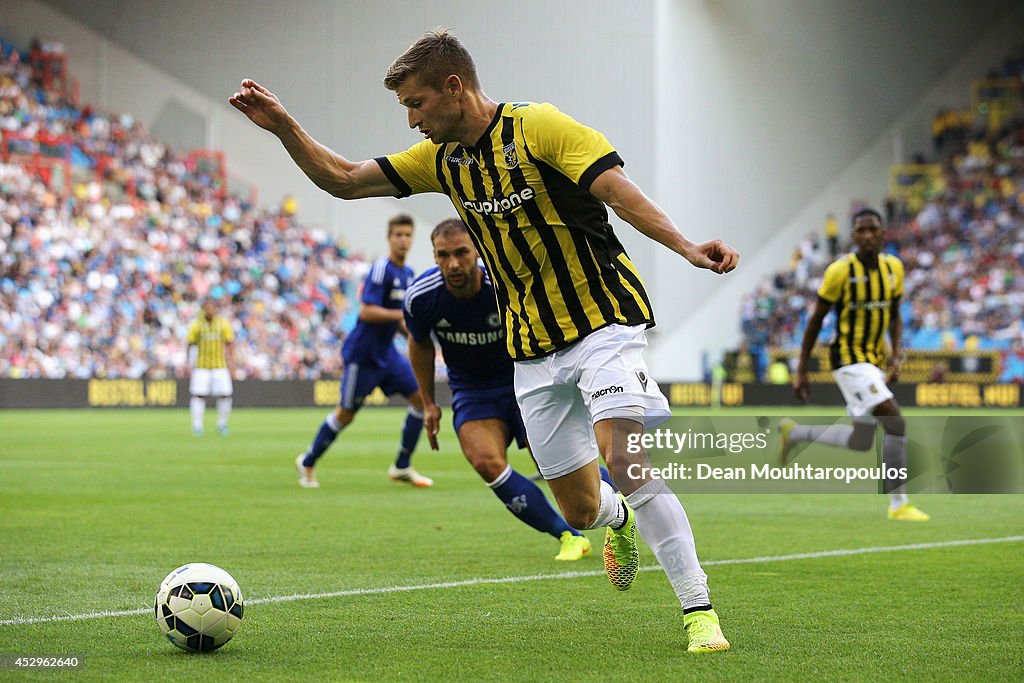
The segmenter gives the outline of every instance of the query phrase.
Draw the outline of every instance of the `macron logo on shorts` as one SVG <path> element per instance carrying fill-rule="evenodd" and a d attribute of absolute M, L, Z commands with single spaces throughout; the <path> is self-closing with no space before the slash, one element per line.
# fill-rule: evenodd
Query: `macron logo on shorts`
<path fill-rule="evenodd" d="M 606 395 L 620 393 L 624 391 L 623 387 L 614 385 L 602 389 L 595 392 L 591 394 L 591 401 L 602 397 Z"/>

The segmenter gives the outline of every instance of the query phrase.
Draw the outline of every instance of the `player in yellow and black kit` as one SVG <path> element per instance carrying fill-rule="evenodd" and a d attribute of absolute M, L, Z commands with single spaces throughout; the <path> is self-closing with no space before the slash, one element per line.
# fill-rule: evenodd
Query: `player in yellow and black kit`
<path fill-rule="evenodd" d="M 209 297 L 203 302 L 202 313 L 191 325 L 188 335 L 188 344 L 194 357 L 190 380 L 190 409 L 193 433 L 202 436 L 206 400 L 211 395 L 216 398 L 217 412 L 217 431 L 225 437 L 228 433 L 228 420 L 232 405 L 232 378 L 235 373 L 233 346 L 234 334 L 230 324 L 224 317 L 217 315 L 217 303 Z"/>
<path fill-rule="evenodd" d="M 887 382 L 897 379 L 902 355 L 902 323 L 899 307 L 904 281 L 903 263 L 896 256 L 883 253 L 881 215 L 870 208 L 854 214 L 852 238 L 857 250 L 837 260 L 826 269 L 817 302 L 805 329 L 797 370 L 793 379 L 794 390 L 800 400 L 806 402 L 810 393 L 807 371 L 807 363 L 827 313 L 834 308 L 837 316 L 836 333 L 831 346 L 832 373 L 847 404 L 847 411 L 854 419 L 854 425 L 800 425 L 789 419 L 780 420 L 780 459 L 787 464 L 795 443 L 809 441 L 864 451 L 872 449 L 877 421 L 881 422 L 884 432 L 882 448 L 886 468 L 904 468 L 908 465 L 904 420 Z M 927 521 L 930 517 L 909 503 L 904 488 L 905 480 L 886 480 L 890 500 L 888 518 L 901 521 Z M 891 350 L 887 349 L 886 334 L 891 342 Z"/>
<path fill-rule="evenodd" d="M 605 569 L 614 588 L 629 589 L 638 572 L 637 529 L 655 553 L 681 603 L 690 652 L 711 652 L 729 649 L 710 601 L 707 580 L 698 560 L 690 525 L 680 502 L 660 479 L 630 478 L 630 465 L 648 463 L 646 452 L 628 446 L 648 426 L 670 415 L 667 401 L 649 375 L 642 354 L 654 316 L 641 280 L 609 225 L 606 205 L 641 233 L 672 250 L 697 267 L 725 274 L 737 266 L 738 254 L 718 239 L 698 244 L 686 239 L 663 211 L 624 174 L 620 157 L 602 134 L 579 123 L 549 104 L 493 102 L 482 90 L 471 55 L 449 31 L 427 32 L 391 64 L 384 82 L 407 110 L 408 124 L 427 138 L 401 153 L 354 163 L 313 140 L 268 89 L 247 78 L 228 101 L 256 124 L 276 135 L 299 167 L 319 187 L 342 199 L 436 192 L 450 197 L 492 277 L 510 354 L 515 360 L 515 390 L 535 457 L 567 521 L 577 529 L 606 527 Z M 624 499 L 600 478 L 597 460 L 599 451 Z"/>
<path fill-rule="evenodd" d="M 609 324 L 653 325 L 653 313 L 642 282 L 610 226 L 604 204 L 589 191 L 594 180 L 605 171 L 622 166 L 622 160 L 603 135 L 578 123 L 549 104 L 500 103 L 483 136 L 472 147 L 455 142 L 438 145 L 427 139 L 404 152 L 376 160 L 402 196 L 425 192 L 447 193 L 461 215 L 495 279 L 496 292 L 503 310 L 510 355 L 517 361 L 536 358 L 561 349 Z"/>

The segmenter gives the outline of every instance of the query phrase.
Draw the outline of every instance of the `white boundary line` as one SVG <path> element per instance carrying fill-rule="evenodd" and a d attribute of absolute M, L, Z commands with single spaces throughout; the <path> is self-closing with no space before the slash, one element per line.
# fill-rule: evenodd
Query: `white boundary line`
<path fill-rule="evenodd" d="M 457 581 L 426 584 L 343 590 L 338 591 L 277 596 L 247 600 L 246 604 L 261 604 L 341 597 L 371 595 L 494 584 L 509 584 L 545 580 L 569 579 L 604 575 L 604 570 L 591 570 L 495 578 L 479 578 Z M 928 549 L 975 545 L 1024 542 L 1024 536 L 1008 536 L 998 538 L 972 539 L 890 546 L 843 549 L 784 555 L 705 561 L 702 566 L 718 566 L 777 562 Z M 4 619 L 0 621 L 0 626 L 21 625 L 139 615 L 151 612 L 152 607 L 140 609 L 96 612 L 86 614 Z M 658 565 L 642 566 L 640 571 L 661 571 Z"/>

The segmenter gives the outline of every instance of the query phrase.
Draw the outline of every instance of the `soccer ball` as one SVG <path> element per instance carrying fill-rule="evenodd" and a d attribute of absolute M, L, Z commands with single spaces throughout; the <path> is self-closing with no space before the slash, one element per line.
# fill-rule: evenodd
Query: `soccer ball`
<path fill-rule="evenodd" d="M 217 649 L 226 643 L 238 632 L 243 616 L 243 598 L 237 583 L 226 571 L 213 565 L 202 563 L 191 563 L 175 569 L 162 582 L 156 596 L 154 608 L 156 623 L 166 638 L 177 647 L 192 652 L 207 652 Z"/>

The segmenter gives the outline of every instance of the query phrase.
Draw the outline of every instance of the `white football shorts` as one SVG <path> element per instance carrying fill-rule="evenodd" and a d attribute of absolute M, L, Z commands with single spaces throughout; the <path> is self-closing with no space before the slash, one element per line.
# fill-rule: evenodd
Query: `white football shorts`
<path fill-rule="evenodd" d="M 886 384 L 883 370 L 870 363 L 856 363 L 851 365 L 843 366 L 833 371 L 832 374 L 847 404 L 847 411 L 850 416 L 857 417 L 871 415 L 874 408 L 885 401 L 893 398 L 893 394 Z"/>
<path fill-rule="evenodd" d="M 227 368 L 194 368 L 191 374 L 189 391 L 191 395 L 204 397 L 209 396 L 224 397 L 232 395 L 233 388 L 231 378 Z"/>
<path fill-rule="evenodd" d="M 596 421 L 609 418 L 629 418 L 643 423 L 647 429 L 666 421 L 671 414 L 667 400 L 649 374 L 642 354 L 647 345 L 645 328 L 641 326 L 611 325 L 594 332 L 567 348 L 541 358 L 516 362 L 514 386 L 535 460 L 544 479 L 558 478 L 575 471 L 599 456 L 593 426 Z"/>

